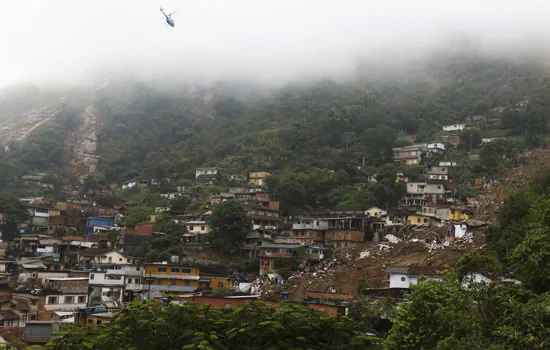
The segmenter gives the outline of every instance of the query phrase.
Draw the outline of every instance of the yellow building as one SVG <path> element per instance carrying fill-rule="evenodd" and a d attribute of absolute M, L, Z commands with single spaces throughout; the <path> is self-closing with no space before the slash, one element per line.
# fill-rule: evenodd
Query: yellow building
<path fill-rule="evenodd" d="M 250 183 L 251 183 L 257 186 L 262 186 L 260 187 L 266 186 L 265 180 L 272 175 L 268 172 L 251 172 L 250 175 Z"/>
<path fill-rule="evenodd" d="M 409 215 L 407 219 L 407 223 L 410 225 L 423 226 L 430 226 L 430 217 L 422 215 L 416 214 L 411 214 L 413 215 Z"/>
<path fill-rule="evenodd" d="M 148 222 L 150 223 L 154 223 L 162 217 L 164 215 L 161 213 L 156 213 L 154 214 L 149 214 L 148 217 Z"/>
<path fill-rule="evenodd" d="M 209 277 L 203 276 L 200 280 L 200 287 L 203 289 L 209 289 L 226 288 L 230 288 L 232 285 L 231 281 L 226 278 L 220 277 Z"/>
<path fill-rule="evenodd" d="M 189 233 L 191 233 L 203 235 L 208 234 L 210 231 L 210 224 L 204 221 L 190 221 L 185 223 L 186 226 Z"/>
<path fill-rule="evenodd" d="M 221 288 L 230 288 L 232 284 L 229 279 L 221 277 L 200 276 L 200 272 L 199 268 L 190 266 L 183 266 L 175 264 L 153 264 L 146 264 L 144 268 L 144 280 L 145 284 L 151 283 L 151 289 L 163 292 L 194 292 L 199 289 L 206 290 Z"/>
<path fill-rule="evenodd" d="M 464 209 L 465 208 L 455 207 L 451 207 L 449 210 L 448 219 L 454 221 L 461 221 L 468 220 L 469 216 Z"/>
<path fill-rule="evenodd" d="M 151 289 L 155 289 L 164 292 L 172 291 L 175 292 L 194 292 L 199 288 L 200 272 L 198 268 L 189 266 L 183 266 L 175 264 L 146 264 L 144 268 L 144 280 L 147 284 L 151 283 Z"/>

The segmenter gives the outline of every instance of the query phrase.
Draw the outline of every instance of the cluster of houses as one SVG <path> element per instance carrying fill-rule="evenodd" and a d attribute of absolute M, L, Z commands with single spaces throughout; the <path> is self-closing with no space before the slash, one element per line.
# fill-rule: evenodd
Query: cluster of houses
<path fill-rule="evenodd" d="M 332 210 L 303 217 L 283 217 L 277 201 L 272 200 L 266 186 L 270 173 L 261 171 L 244 174 L 224 174 L 216 167 L 195 169 L 195 184 L 213 184 L 225 178 L 232 186 L 225 192 L 208 194 L 204 198 L 207 209 L 188 212 L 176 212 L 169 206 L 155 208 L 146 222 L 134 225 L 124 225 L 124 204 L 108 209 L 86 199 L 59 201 L 42 198 L 21 198 L 28 208 L 29 221 L 19 223 L 20 237 L 14 239 L 19 253 L 15 257 L 6 253 L 7 243 L 0 243 L 0 252 L 6 257 L 0 263 L 0 276 L 6 284 L 0 284 L 0 328 L 5 338 L 11 336 L 32 343 L 44 343 L 59 331 L 59 324 L 72 323 L 83 325 L 107 323 L 122 305 L 136 299 L 156 298 L 162 301 L 168 295 L 177 295 L 178 299 L 223 306 L 234 305 L 259 297 L 255 295 L 223 298 L 222 302 L 207 294 L 219 288 L 227 288 L 239 292 L 253 292 L 233 275 L 212 273 L 204 268 L 182 264 L 180 256 L 171 256 L 169 261 L 146 263 L 132 256 L 132 252 L 164 233 L 155 231 L 155 221 L 167 217 L 188 227 L 181 240 L 182 244 L 208 245 L 212 208 L 225 201 L 238 200 L 251 219 L 252 231 L 238 246 L 242 255 L 260 260 L 259 274 L 270 274 L 283 267 L 294 265 L 308 270 L 318 268 L 334 249 L 353 247 L 368 241 L 381 242 L 391 233 L 396 237 L 412 229 L 420 230 L 430 227 L 450 226 L 445 239 L 451 242 L 465 233 L 460 224 L 471 217 L 471 208 L 455 199 L 456 188 L 449 177 L 449 169 L 458 164 L 453 161 L 440 161 L 437 166 L 426 167 L 422 175 L 412 180 L 398 172 L 396 180 L 405 184 L 407 191 L 395 209 L 373 207 L 362 210 Z M 446 153 L 446 145 L 456 145 L 461 141 L 454 132 L 464 129 L 464 123 L 443 127 L 447 134 L 438 136 L 434 141 L 393 149 L 394 161 L 402 165 L 420 165 L 424 158 Z M 426 267 L 397 267 L 388 268 L 390 291 L 405 289 L 421 275 L 438 279 L 440 275 Z M 349 296 L 332 293 L 308 291 L 308 296 L 304 301 L 312 307 L 329 312 L 339 312 Z M 160 197 L 171 201 L 183 196 L 193 196 L 182 187 L 172 186 L 173 190 L 161 193 Z M 154 179 L 123 183 L 122 187 L 155 185 Z M 376 182 L 376 174 L 372 174 L 366 181 Z M 0 225 L 8 217 L 0 212 Z M 37 176 L 25 181 L 41 181 Z M 487 277 L 474 276 L 482 281 Z"/>

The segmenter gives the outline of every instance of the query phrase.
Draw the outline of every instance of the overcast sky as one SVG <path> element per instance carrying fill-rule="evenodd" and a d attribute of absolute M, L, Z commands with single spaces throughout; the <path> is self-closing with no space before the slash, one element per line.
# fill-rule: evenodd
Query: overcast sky
<path fill-rule="evenodd" d="M 0 86 L 22 81 L 48 78 L 76 79 L 96 68 L 119 69 L 123 67 L 159 74 L 184 74 L 196 77 L 214 78 L 247 75 L 267 79 L 284 78 L 312 72 L 319 74 L 348 69 L 355 64 L 358 55 L 378 55 L 381 48 L 401 49 L 433 42 L 447 32 L 465 31 L 479 35 L 489 41 L 513 41 L 549 29 L 550 1 L 540 0 L 375 0 L 186 0 L 42 0 L 0 0 Z M 175 28 L 167 27 L 159 10 L 161 4 L 168 12 L 179 9 L 174 15 Z"/>

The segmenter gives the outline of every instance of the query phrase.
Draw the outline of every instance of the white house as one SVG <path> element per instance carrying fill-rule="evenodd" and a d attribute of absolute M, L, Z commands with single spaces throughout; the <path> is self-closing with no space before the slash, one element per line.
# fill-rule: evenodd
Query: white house
<path fill-rule="evenodd" d="M 480 273 L 475 272 L 477 273 L 471 273 L 463 277 L 461 285 L 463 289 L 467 289 L 471 284 L 476 283 L 484 283 L 488 284 L 492 282 L 492 279 Z"/>
<path fill-rule="evenodd" d="M 328 221 L 315 219 L 304 218 L 302 219 L 301 219 L 297 222 L 292 224 L 292 230 L 324 230 L 328 229 L 329 225 L 328 226 Z"/>
<path fill-rule="evenodd" d="M 101 248 L 94 249 L 90 249 L 90 253 L 78 253 L 82 257 L 86 257 L 90 259 L 89 262 L 92 264 L 129 264 L 133 262 L 131 257 L 126 256 L 120 252 L 114 251 L 110 251 L 106 252 Z"/>
<path fill-rule="evenodd" d="M 364 211 L 366 216 L 371 217 L 381 217 L 387 215 L 387 211 L 378 207 L 372 207 Z"/>
<path fill-rule="evenodd" d="M 45 312 L 50 311 L 50 318 L 54 318 L 51 314 L 55 311 L 72 311 L 78 308 L 83 308 L 87 306 L 88 297 L 87 293 L 74 293 L 66 294 L 50 295 L 46 297 L 46 301 L 44 307 Z"/>
<path fill-rule="evenodd" d="M 465 124 L 450 124 L 452 125 L 447 125 L 443 126 L 443 130 L 446 131 L 457 131 L 462 130 L 465 128 Z"/>
<path fill-rule="evenodd" d="M 386 271 L 389 275 L 390 288 L 397 288 L 406 289 L 410 287 L 410 284 L 417 285 L 418 283 L 418 279 L 420 276 L 424 276 L 429 279 L 434 280 L 442 281 L 442 276 L 438 273 L 436 268 L 429 266 L 408 266 L 402 267 L 396 266 L 394 267 L 388 267 Z"/>
<path fill-rule="evenodd" d="M 433 153 L 444 153 L 446 149 L 445 148 L 445 144 L 444 144 L 440 142 L 436 142 L 432 143 L 428 143 L 428 152 Z"/>
<path fill-rule="evenodd" d="M 440 180 L 447 181 L 448 179 L 448 168 L 446 167 L 442 167 L 434 166 L 427 170 L 427 178 L 430 180 Z"/>
<path fill-rule="evenodd" d="M 92 304 L 97 304 L 114 301 L 124 302 L 133 300 L 141 292 L 143 279 L 143 267 L 138 265 L 126 264 L 113 264 L 108 268 L 90 272 L 89 279 L 89 284 L 92 290 L 90 295 Z"/>
<path fill-rule="evenodd" d="M 426 197 L 442 197 L 445 193 L 445 187 L 441 184 L 436 183 L 418 182 L 409 182 L 407 185 L 407 194 L 412 196 L 416 195 Z"/>

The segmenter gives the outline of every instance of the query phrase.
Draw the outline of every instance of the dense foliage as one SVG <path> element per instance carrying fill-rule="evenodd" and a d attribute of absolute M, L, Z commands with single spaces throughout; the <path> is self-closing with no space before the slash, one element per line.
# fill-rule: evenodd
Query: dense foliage
<path fill-rule="evenodd" d="M 432 280 L 426 280 L 413 287 L 410 301 L 401 305 L 392 319 L 393 325 L 385 344 L 387 349 L 544 349 L 550 347 L 550 340 L 547 335 L 550 328 L 550 320 L 549 315 L 550 295 L 536 295 L 520 286 L 489 286 L 483 283 L 467 289 L 462 288 L 456 276 L 448 276 L 444 283 Z"/>
<path fill-rule="evenodd" d="M 481 137 L 507 136 L 513 139 L 495 142 L 481 152 L 481 162 L 471 165 L 477 174 L 483 174 L 498 166 L 504 152 L 509 157 L 527 147 L 536 146 L 547 129 L 547 82 L 541 78 L 542 67 L 538 63 L 484 58 L 471 58 L 474 54 L 440 58 L 426 66 L 423 78 L 412 78 L 407 82 L 379 83 L 368 80 L 359 80 L 353 84 L 322 81 L 312 84 L 287 86 L 270 96 L 237 100 L 220 91 L 212 100 L 187 98 L 185 92 L 161 93 L 156 89 L 136 86 L 129 92 L 115 85 L 103 93 L 101 102 L 104 118 L 101 133 L 101 170 L 109 181 L 145 176 L 193 179 L 194 168 L 202 165 L 218 166 L 224 171 L 238 173 L 256 170 L 266 170 L 277 174 L 271 182 L 275 197 L 282 202 L 283 210 L 292 213 L 322 207 L 362 207 L 370 205 L 391 206 L 399 196 L 399 190 L 387 186 L 391 182 L 374 185 L 366 183 L 365 176 L 380 172 L 380 167 L 391 161 L 393 147 L 406 144 L 405 134 L 417 134 L 418 141 L 430 141 L 435 134 L 441 133 L 441 124 L 465 121 L 466 117 L 478 114 L 496 114 L 489 109 L 500 106 L 514 107 L 517 102 L 527 99 L 531 102 L 525 109 L 503 111 L 501 122 L 493 126 L 477 125 L 472 130 L 463 132 L 463 142 L 455 152 L 478 151 Z"/>
<path fill-rule="evenodd" d="M 0 221 L 0 231 L 2 234 L 2 241 L 11 242 L 13 238 L 18 236 L 17 227 L 18 223 L 29 218 L 29 214 L 26 206 L 21 202 L 17 196 L 9 192 L 0 191 L 0 214 L 7 217 Z"/>
<path fill-rule="evenodd" d="M 498 116 L 496 124 L 470 123 L 472 128 L 463 131 L 461 144 L 446 156 L 464 159 L 467 167 L 456 181 L 466 184 L 475 175 L 494 175 L 496 170 L 506 164 L 502 159 L 504 154 L 509 158 L 527 148 L 540 144 L 548 126 L 548 82 L 543 78 L 545 66 L 535 59 L 522 60 L 490 58 L 473 52 L 455 54 L 449 50 L 417 66 L 417 74 L 393 81 L 375 79 L 368 67 L 359 68 L 355 82 L 321 81 L 288 85 L 271 93 L 235 96 L 235 91 L 244 90 L 245 84 L 222 84 L 192 91 L 184 85 L 161 89 L 143 83 L 116 81 L 96 93 L 95 105 L 99 119 L 99 173 L 87 182 L 88 187 L 145 177 L 170 178 L 181 184 L 192 181 L 196 166 L 218 166 L 223 173 L 239 174 L 257 170 L 265 170 L 275 174 L 270 185 L 284 212 L 296 214 L 322 208 L 359 208 L 373 205 L 388 207 L 394 205 L 403 190 L 392 181 L 397 171 L 418 175 L 422 170 L 391 167 L 392 147 L 408 144 L 405 135 L 416 135 L 418 141 L 431 141 L 435 135 L 442 134 L 441 126 L 453 122 L 464 122 L 466 117 L 481 114 Z M 0 187 L 6 186 L 15 177 L 29 171 L 58 169 L 63 160 L 61 144 L 72 124 L 60 117 L 58 122 L 47 125 L 24 143 L 0 158 Z M 481 137 L 510 137 L 480 148 Z M 365 176 L 384 172 L 385 181 L 368 183 Z M 480 155 L 480 160 L 469 160 L 466 154 L 471 151 Z M 498 106 L 511 107 L 500 114 L 491 110 Z M 518 101 L 530 100 L 526 107 L 516 108 Z M 470 193 L 466 185 L 457 187 L 460 193 Z M 434 157 L 425 161 L 433 163 L 439 159 Z M 231 185 L 222 178 L 222 187 Z"/>
<path fill-rule="evenodd" d="M 166 306 L 152 302 L 137 301 L 123 311 L 108 325 L 76 329 L 48 345 L 46 349 L 69 349 L 86 348 L 99 350 L 104 349 L 132 349 L 136 350 L 177 349 L 229 349 L 233 350 L 296 349 L 379 349 L 378 339 L 364 334 L 370 331 L 366 325 L 353 322 L 345 317 L 335 317 L 294 304 L 285 305 L 280 309 L 271 308 L 261 302 L 230 308 L 215 308 L 208 305 L 197 307 L 193 304 L 173 305 Z"/>
<path fill-rule="evenodd" d="M 252 230 L 252 226 L 250 218 L 243 209 L 242 205 L 236 201 L 226 201 L 216 206 L 213 211 L 212 216 L 209 222 L 210 226 L 210 232 L 208 236 L 209 241 L 215 246 L 225 250 L 236 251 L 238 245 Z"/>

